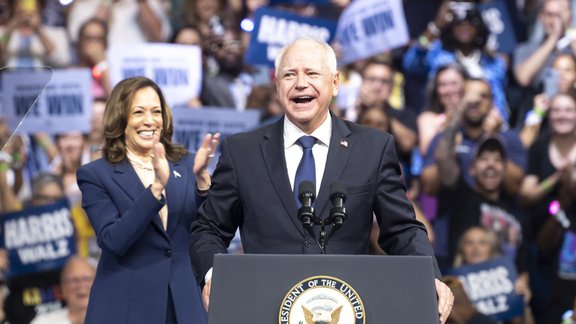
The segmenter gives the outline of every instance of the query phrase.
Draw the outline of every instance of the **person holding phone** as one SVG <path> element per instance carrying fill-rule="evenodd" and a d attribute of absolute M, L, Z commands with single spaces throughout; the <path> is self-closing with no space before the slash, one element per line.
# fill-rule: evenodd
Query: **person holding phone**
<path fill-rule="evenodd" d="M 551 100 L 558 94 L 576 94 L 576 58 L 573 54 L 567 53 L 562 53 L 557 55 L 550 68 L 545 69 L 545 76 L 543 86 L 543 92 L 534 96 L 532 108 L 525 115 L 524 124 L 520 133 L 520 137 L 525 148 L 529 148 L 539 135 L 549 129 L 549 124 L 546 122 Z"/>
<path fill-rule="evenodd" d="M 54 42 L 46 32 L 42 24 L 37 0 L 12 1 L 12 16 L 8 22 L 0 40 L 0 42 L 5 52 L 5 62 L 8 66 L 25 68 L 45 66 L 48 61 L 50 56 L 54 51 L 55 47 Z"/>
<path fill-rule="evenodd" d="M 507 68 L 503 58 L 492 53 L 486 48 L 490 32 L 482 17 L 481 13 L 475 5 L 467 1 L 462 2 L 444 1 L 441 6 L 434 21 L 429 23 L 427 30 L 423 32 L 416 42 L 409 47 L 403 59 L 403 66 L 406 73 L 433 78 L 440 67 L 452 63 L 458 63 L 462 65 L 469 76 L 473 78 L 481 78 L 487 80 L 490 85 L 494 103 L 501 118 L 504 122 L 508 122 L 510 115 L 505 95 L 506 73 Z"/>

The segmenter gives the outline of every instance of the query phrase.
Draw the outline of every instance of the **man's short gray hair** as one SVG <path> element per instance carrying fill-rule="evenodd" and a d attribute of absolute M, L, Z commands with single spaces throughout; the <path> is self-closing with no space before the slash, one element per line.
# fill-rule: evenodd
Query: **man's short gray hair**
<path fill-rule="evenodd" d="M 308 36 L 303 36 L 288 44 L 281 49 L 274 62 L 275 70 L 275 76 L 277 77 L 278 75 L 280 64 L 287 50 L 291 47 L 299 43 L 304 42 L 313 42 L 323 47 L 325 51 L 326 57 L 326 63 L 330 71 L 335 74 L 337 71 L 337 62 L 336 55 L 332 47 L 328 44 L 315 38 Z"/>

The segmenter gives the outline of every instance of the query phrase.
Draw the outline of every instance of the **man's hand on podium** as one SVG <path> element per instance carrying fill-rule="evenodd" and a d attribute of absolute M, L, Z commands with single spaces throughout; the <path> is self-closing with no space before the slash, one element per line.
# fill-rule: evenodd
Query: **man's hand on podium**
<path fill-rule="evenodd" d="M 454 301 L 454 296 L 450 288 L 445 284 L 441 281 L 435 278 L 435 283 L 438 300 L 438 309 L 440 317 L 440 324 L 444 324 L 448 318 L 452 309 Z"/>
<path fill-rule="evenodd" d="M 208 311 L 209 305 L 210 294 L 211 286 L 211 279 L 209 279 L 204 286 L 202 292 L 202 298 L 205 309 Z M 446 287 L 448 290 L 450 289 Z"/>

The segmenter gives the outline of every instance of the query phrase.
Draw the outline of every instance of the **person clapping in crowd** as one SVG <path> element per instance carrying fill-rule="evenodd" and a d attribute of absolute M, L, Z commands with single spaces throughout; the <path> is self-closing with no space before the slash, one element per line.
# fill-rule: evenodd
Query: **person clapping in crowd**
<path fill-rule="evenodd" d="M 548 113 L 550 133 L 539 138 L 530 148 L 528 162 L 528 169 L 520 191 L 520 197 L 526 206 L 527 220 L 524 226 L 525 239 L 529 242 L 531 266 L 538 270 L 533 272 L 535 287 L 549 287 L 549 293 L 533 288 L 537 306 L 533 309 L 538 318 L 547 318 L 548 323 L 559 323 L 562 312 L 571 307 L 574 300 L 576 282 L 561 275 L 559 267 L 562 254 L 572 255 L 573 247 L 563 248 L 563 243 L 568 243 L 575 219 L 574 198 L 574 170 L 576 163 L 576 101 L 573 96 L 566 94 L 558 94 L 552 99 Z"/>
<path fill-rule="evenodd" d="M 449 124 L 452 117 L 457 110 L 463 97 L 465 81 L 468 77 L 466 72 L 462 66 L 458 64 L 448 64 L 439 68 L 428 87 L 427 106 L 417 117 L 419 147 L 421 154 L 425 154 L 432 139 L 439 133 Z"/>

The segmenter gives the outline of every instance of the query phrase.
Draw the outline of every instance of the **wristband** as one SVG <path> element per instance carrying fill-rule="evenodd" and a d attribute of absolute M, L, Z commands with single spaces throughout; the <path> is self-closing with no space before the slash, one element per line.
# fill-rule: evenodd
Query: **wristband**
<path fill-rule="evenodd" d="M 5 162 L 0 162 L 0 172 L 6 172 L 9 168 L 9 164 Z"/>
<path fill-rule="evenodd" d="M 524 122 L 526 126 L 531 126 L 536 125 L 541 123 L 543 118 L 536 112 L 534 110 L 530 110 L 532 111 L 529 111 L 525 119 L 525 122 Z"/>
<path fill-rule="evenodd" d="M 550 190 L 552 186 L 551 187 L 551 183 L 550 179 L 545 179 L 545 180 L 540 183 L 542 184 L 540 184 L 543 190 L 548 191 Z"/>
<path fill-rule="evenodd" d="M 430 44 L 430 42 L 428 38 L 424 35 L 421 35 L 418 39 L 418 44 L 423 48 L 427 49 Z"/>
<path fill-rule="evenodd" d="M 534 111 L 535 114 L 541 118 L 542 118 L 546 115 L 546 111 L 543 109 L 537 106 L 535 106 L 532 111 Z"/>
<path fill-rule="evenodd" d="M 45 148 L 50 144 L 50 140 L 47 138 L 43 138 L 39 140 L 38 139 L 38 144 L 41 148 Z"/>

